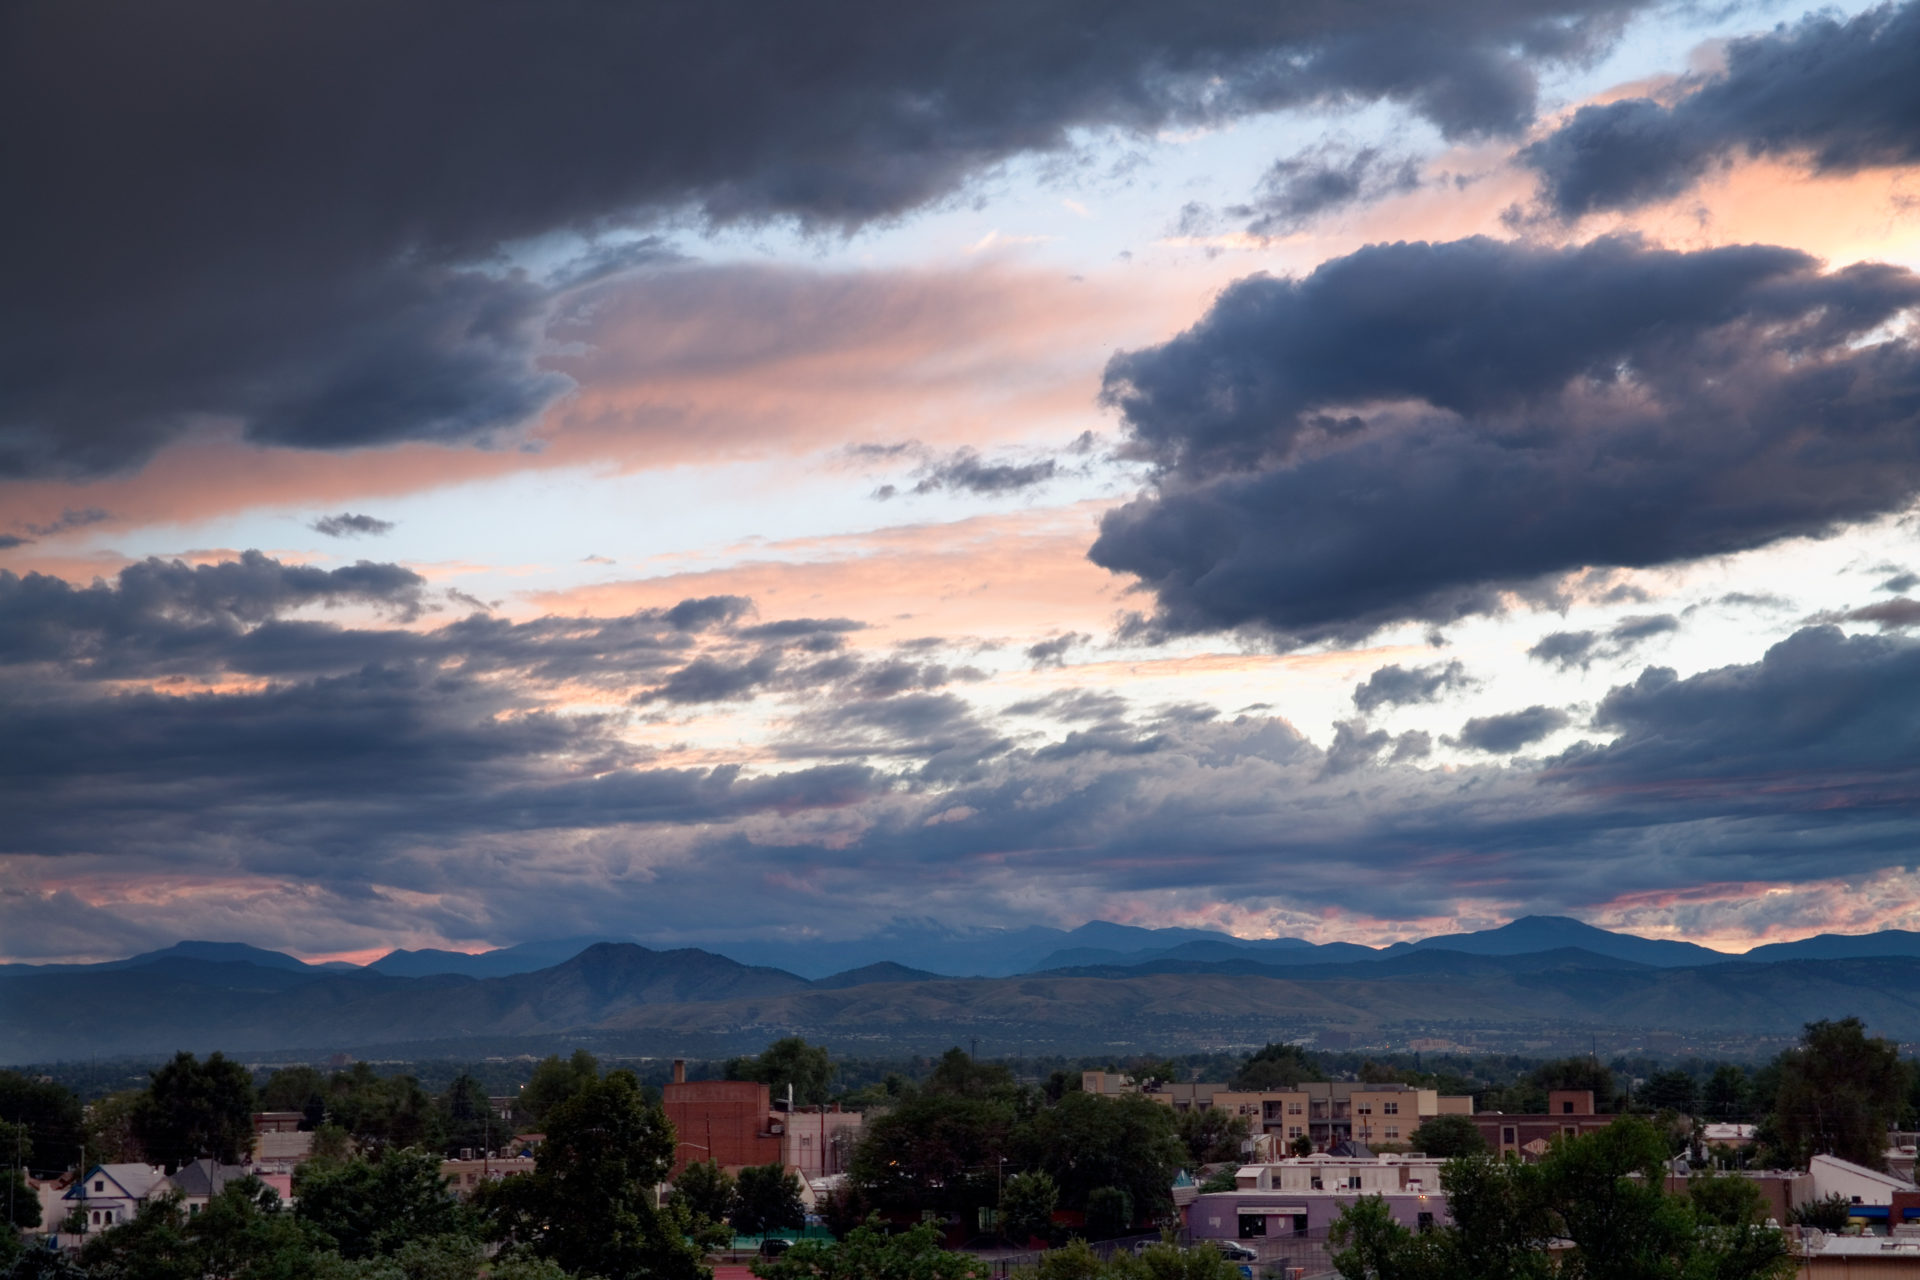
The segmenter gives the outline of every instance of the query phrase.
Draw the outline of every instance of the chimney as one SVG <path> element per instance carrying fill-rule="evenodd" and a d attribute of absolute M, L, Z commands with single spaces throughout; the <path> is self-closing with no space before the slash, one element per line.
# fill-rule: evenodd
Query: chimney
<path fill-rule="evenodd" d="M 672 1082 L 678 1084 L 684 1084 L 686 1080 L 686 1067 L 684 1059 L 675 1058 L 672 1065 Z"/>

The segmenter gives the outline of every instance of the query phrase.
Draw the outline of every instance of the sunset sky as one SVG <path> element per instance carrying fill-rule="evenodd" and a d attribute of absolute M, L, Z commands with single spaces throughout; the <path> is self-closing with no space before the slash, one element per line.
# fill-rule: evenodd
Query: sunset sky
<path fill-rule="evenodd" d="M 102 959 L 184 938 L 239 940 L 319 959 L 607 933 L 661 946 L 1114 920 L 1376 944 L 1547 913 L 1718 947 L 1920 924 L 1920 0 L 1880 7 L 1571 0 L 1028 0 L 1006 3 L 183 0 L 155 6 L 31 0 L 0 12 L 0 117 L 0 259 L 0 960 Z"/>

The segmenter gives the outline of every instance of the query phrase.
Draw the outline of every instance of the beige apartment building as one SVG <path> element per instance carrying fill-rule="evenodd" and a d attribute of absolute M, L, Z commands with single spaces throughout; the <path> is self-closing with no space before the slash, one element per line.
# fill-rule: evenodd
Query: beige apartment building
<path fill-rule="evenodd" d="M 1142 1089 L 1129 1077 L 1113 1072 L 1083 1071 L 1082 1088 L 1088 1092 L 1109 1096 L 1136 1092 L 1179 1111 L 1221 1109 L 1247 1118 L 1251 1132 L 1269 1136 L 1278 1151 L 1306 1136 L 1319 1152 L 1345 1142 L 1373 1145 L 1407 1143 L 1424 1118 L 1447 1114 L 1472 1115 L 1472 1097 L 1453 1096 L 1401 1084 L 1369 1084 L 1358 1082 L 1301 1082 L 1288 1089 L 1253 1092 L 1235 1091 L 1220 1083 L 1157 1083 Z"/>

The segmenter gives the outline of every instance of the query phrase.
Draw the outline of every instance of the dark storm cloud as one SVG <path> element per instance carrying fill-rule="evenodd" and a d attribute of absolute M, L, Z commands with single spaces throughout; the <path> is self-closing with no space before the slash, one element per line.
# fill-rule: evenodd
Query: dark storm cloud
<path fill-rule="evenodd" d="M 1475 682 L 1467 675 L 1463 664 L 1457 660 L 1422 667 L 1406 668 L 1394 663 L 1375 670 L 1366 681 L 1355 686 L 1352 696 L 1356 708 L 1364 713 L 1385 706 L 1409 705 L 1436 701 L 1444 693 L 1454 689 L 1471 687 Z"/>
<path fill-rule="evenodd" d="M 108 677 L 139 675 L 159 670 L 217 666 L 254 628 L 281 613 L 310 605 L 372 604 L 411 617 L 419 612 L 425 579 L 399 566 L 365 562 L 333 570 L 285 564 L 251 550 L 238 560 L 203 566 L 151 559 L 124 567 L 111 585 L 101 580 L 79 589 L 60 579 L 35 573 L 22 576 L 0 569 L 0 666 L 56 662 L 82 675 Z"/>
<path fill-rule="evenodd" d="M 872 789 L 864 767 L 834 766 L 777 779 L 743 780 L 736 769 L 648 770 L 603 717 L 556 716 L 529 706 L 494 684 L 417 667 L 385 667 L 252 693 L 184 697 L 144 694 L 99 698 L 0 696 L 0 790 L 9 798 L 4 851 L 50 853 L 114 849 L 216 848 L 236 839 L 272 848 L 327 853 L 368 874 L 365 858 L 409 841 L 560 828 L 722 821 L 760 810 L 843 803 Z M 346 868 L 302 866 L 301 875 L 324 881 Z"/>
<path fill-rule="evenodd" d="M 1592 630 L 1550 633 L 1528 649 L 1528 656 L 1561 669 L 1586 668 L 1596 659 L 1621 657 L 1649 639 L 1679 630 L 1679 620 L 1671 615 L 1651 615 L 1625 618 L 1604 633 Z"/>
<path fill-rule="evenodd" d="M 864 0 L 770 7 L 737 1 L 626 6 L 567 0 L 547 5 L 197 0 L 156 8 L 77 2 L 9 5 L 0 19 L 0 116 L 33 124 L 0 135 L 0 163 L 13 193 L 0 214 L 0 474 L 96 473 L 128 467 L 199 422 L 233 423 L 253 442 L 304 448 L 498 439 L 566 388 L 536 360 L 553 290 L 658 256 L 646 227 L 686 215 L 724 223 L 790 217 L 810 227 L 849 229 L 928 205 L 1015 154 L 1069 148 L 1076 130 L 1202 124 L 1283 107 L 1391 100 L 1422 114 L 1454 138 L 1514 131 L 1532 118 L 1538 64 L 1583 60 L 1607 46 L 1636 0 L 1494 0 L 1445 12 L 1402 0 L 1276 5 L 1220 0 L 1171 8 L 1144 0 L 885 6 Z M 593 237 L 584 259 L 543 282 L 516 269 L 501 249 L 559 230 Z"/>
<path fill-rule="evenodd" d="M 1413 160 L 1390 158 L 1374 147 L 1348 151 L 1325 147 L 1276 162 L 1264 177 L 1254 203 L 1233 213 L 1253 216 L 1247 230 L 1259 235 L 1273 235 L 1296 229 L 1318 215 L 1348 205 L 1416 189 L 1419 184 L 1418 168 Z"/>
<path fill-rule="evenodd" d="M 1460 745 L 1473 750 L 1500 754 L 1511 753 L 1541 740 L 1571 723 L 1571 716 L 1561 709 L 1537 705 L 1519 711 L 1470 719 L 1463 725 L 1456 739 Z"/>
<path fill-rule="evenodd" d="M 1739 155 L 1804 158 L 1817 173 L 1840 173 L 1920 162 L 1920 2 L 1877 7 L 1846 21 L 1822 14 L 1760 36 L 1728 42 L 1725 72 L 1711 76 L 1669 106 L 1643 97 L 1581 108 L 1563 127 L 1519 152 L 1521 161 L 1540 173 L 1545 200 L 1558 213 L 1571 217 L 1601 209 L 1630 207 L 1679 195 L 1724 160 Z"/>
<path fill-rule="evenodd" d="M 1400 620 L 1444 621 L 1505 609 L 1510 593 L 1552 600 L 1557 576 L 1588 566 L 1644 567 L 1751 548 L 1900 508 L 1920 489 L 1920 352 L 1909 337 L 1861 341 L 1920 300 L 1920 278 L 1897 268 L 1863 264 L 1823 275 L 1814 259 L 1790 249 L 1750 246 L 1682 253 L 1609 237 L 1579 247 L 1549 248 L 1484 240 L 1370 246 L 1293 281 L 1256 276 L 1231 285 L 1198 324 L 1164 345 L 1114 357 L 1103 393 L 1125 416 L 1131 454 L 1155 465 L 1155 487 L 1104 518 L 1091 558 L 1142 580 L 1159 608 L 1134 629 L 1150 634 L 1248 626 L 1290 642 L 1355 637 Z M 1325 424 L 1351 414 L 1365 429 Z"/>
<path fill-rule="evenodd" d="M 1600 749 L 1574 749 L 1556 763 L 1556 773 L 1585 787 L 1650 788 L 1683 804 L 1696 797 L 1706 807 L 1730 804 L 1743 814 L 1803 812 L 1814 806 L 1831 806 L 1839 819 L 1847 811 L 1901 806 L 1910 826 L 1920 777 L 1920 643 L 1891 636 L 1847 636 L 1832 626 L 1808 627 L 1775 645 L 1757 663 L 1724 667 L 1682 679 L 1668 668 L 1648 668 L 1631 684 L 1616 687 L 1602 700 L 1593 717 L 1594 727 L 1618 732 L 1617 740 Z"/>
<path fill-rule="evenodd" d="M 381 535 L 391 531 L 395 526 L 394 522 L 379 519 L 368 515 L 345 512 L 318 518 L 310 524 L 310 528 L 328 537 L 351 537 L 363 535 Z"/>

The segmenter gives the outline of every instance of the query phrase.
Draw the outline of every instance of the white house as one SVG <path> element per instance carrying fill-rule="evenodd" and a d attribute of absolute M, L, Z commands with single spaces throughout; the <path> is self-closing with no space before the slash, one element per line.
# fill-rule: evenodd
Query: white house
<path fill-rule="evenodd" d="M 165 1180 L 164 1169 L 143 1164 L 126 1163 L 95 1165 L 62 1198 L 68 1210 L 79 1208 L 85 1213 L 86 1229 L 90 1231 L 130 1221 L 140 1206 Z"/>

